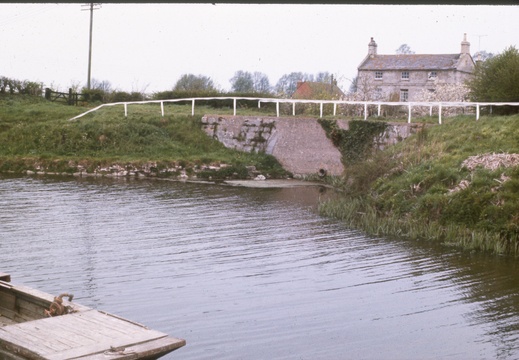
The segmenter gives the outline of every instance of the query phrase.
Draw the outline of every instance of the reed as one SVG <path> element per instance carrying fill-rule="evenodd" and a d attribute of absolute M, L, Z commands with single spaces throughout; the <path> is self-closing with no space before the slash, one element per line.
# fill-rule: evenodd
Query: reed
<path fill-rule="evenodd" d="M 358 162 L 345 164 L 346 170 L 336 187 L 340 189 L 339 199 L 321 204 L 320 213 L 346 221 L 349 226 L 361 229 L 372 235 L 382 235 L 434 241 L 471 250 L 488 251 L 500 254 L 518 255 L 519 223 L 519 166 L 515 166 L 487 169 L 480 167 L 471 170 L 461 164 L 468 158 L 480 154 L 504 153 L 509 154 L 519 153 L 517 138 L 519 131 L 519 115 L 498 117 L 483 117 L 478 121 L 462 117 L 447 119 L 442 126 L 424 127 L 422 131 L 396 145 L 374 154 Z"/>

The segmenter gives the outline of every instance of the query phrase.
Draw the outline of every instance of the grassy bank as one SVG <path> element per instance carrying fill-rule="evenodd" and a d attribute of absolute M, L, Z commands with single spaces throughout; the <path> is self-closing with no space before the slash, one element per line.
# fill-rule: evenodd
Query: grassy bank
<path fill-rule="evenodd" d="M 417 134 L 396 145 L 375 153 L 367 159 L 346 163 L 347 171 L 342 179 L 336 179 L 334 184 L 342 189 L 343 197 L 323 204 L 320 208 L 321 214 L 342 219 L 353 227 L 362 229 L 370 234 L 436 241 L 469 249 L 489 251 L 501 254 L 519 255 L 519 161 L 519 134 L 519 115 L 505 117 L 482 117 L 478 122 L 472 117 L 447 118 L 443 125 L 425 127 Z"/>
<path fill-rule="evenodd" d="M 182 172 L 204 178 L 245 178 L 250 175 L 250 168 L 254 167 L 265 176 L 283 177 L 287 175 L 275 158 L 269 155 L 244 153 L 225 148 L 222 144 L 208 137 L 201 129 L 200 120 L 202 112 L 190 117 L 191 107 L 179 105 L 167 107 L 165 117 L 161 116 L 159 104 L 131 106 L 128 117 L 124 117 L 123 106 L 103 108 L 72 122 L 68 119 L 89 109 L 48 102 L 40 97 L 25 97 L 21 95 L 0 97 L 0 172 L 20 172 L 33 171 L 63 173 L 76 173 L 79 169 L 88 173 L 117 164 L 120 168 L 147 168 L 153 175 L 177 176 Z"/>

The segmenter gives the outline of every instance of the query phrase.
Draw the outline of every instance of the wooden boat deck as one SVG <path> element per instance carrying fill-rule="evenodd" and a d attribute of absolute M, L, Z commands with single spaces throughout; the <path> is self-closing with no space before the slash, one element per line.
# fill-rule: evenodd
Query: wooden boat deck
<path fill-rule="evenodd" d="M 4 342 L 3 346 L 18 348 L 18 354 L 25 358 L 34 359 L 62 360 L 67 359 L 106 359 L 108 354 L 110 359 L 137 358 L 134 356 L 142 350 L 175 346 L 180 347 L 186 344 L 184 340 L 172 338 L 163 333 L 149 329 L 141 325 L 93 309 L 86 311 L 21 323 L 0 328 L 0 341 Z"/>
<path fill-rule="evenodd" d="M 25 359 L 36 360 L 97 359 L 155 359 L 185 345 L 185 340 L 172 337 L 164 333 L 149 329 L 145 326 L 116 316 L 71 302 L 65 303 L 73 308 L 73 312 L 65 315 L 50 317 L 38 316 L 43 313 L 42 308 L 38 303 L 50 304 L 51 295 L 21 286 L 15 286 L 0 280 L 0 349 L 0 358 L 18 360 Z"/>

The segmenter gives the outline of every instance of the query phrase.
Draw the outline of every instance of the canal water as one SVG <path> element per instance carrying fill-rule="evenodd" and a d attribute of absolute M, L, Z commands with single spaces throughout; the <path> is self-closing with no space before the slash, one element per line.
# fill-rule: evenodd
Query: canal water
<path fill-rule="evenodd" d="M 73 292 L 76 302 L 128 318 L 187 341 L 187 345 L 163 359 L 519 359 L 519 285 L 518 262 L 514 259 L 458 251 L 425 243 L 368 237 L 337 222 L 318 216 L 316 206 L 320 197 L 329 196 L 331 191 L 312 187 L 285 189 L 257 189 L 163 181 L 133 180 L 25 178 L 2 177 L 0 181 L 0 271 L 11 273 L 13 282 L 54 294 Z"/>

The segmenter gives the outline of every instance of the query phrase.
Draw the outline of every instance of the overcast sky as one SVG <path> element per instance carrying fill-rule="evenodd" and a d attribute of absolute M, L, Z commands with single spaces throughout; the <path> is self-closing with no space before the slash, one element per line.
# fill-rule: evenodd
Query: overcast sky
<path fill-rule="evenodd" d="M 397 48 L 405 43 L 418 54 L 458 53 L 465 32 L 471 45 L 471 54 L 481 49 L 497 54 L 510 46 L 519 47 L 519 6 L 461 5 L 381 5 L 215 4 L 134 4 L 102 4 L 94 11 L 93 28 L 92 77 L 99 81 L 108 81 L 115 90 L 152 92 L 170 90 L 184 73 L 209 76 L 221 90 L 230 90 L 230 79 L 237 70 L 266 73 L 272 86 L 285 74 L 298 71 L 314 74 L 325 71 L 335 75 L 344 91 L 349 89 L 349 80 L 356 75 L 357 67 L 366 55 L 371 36 L 378 43 L 378 54 L 394 54 Z M 90 11 L 82 11 L 85 5 L 64 3 L 4 4 L 0 5 L 0 75 L 16 79 L 42 82 L 46 86 L 64 91 L 72 85 L 85 86 L 87 81 Z"/>

